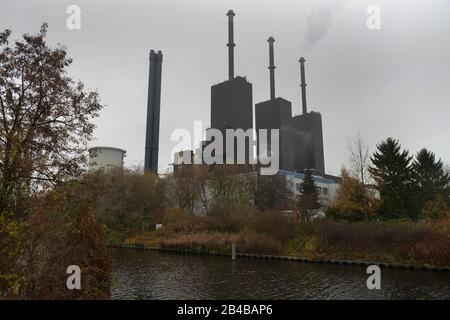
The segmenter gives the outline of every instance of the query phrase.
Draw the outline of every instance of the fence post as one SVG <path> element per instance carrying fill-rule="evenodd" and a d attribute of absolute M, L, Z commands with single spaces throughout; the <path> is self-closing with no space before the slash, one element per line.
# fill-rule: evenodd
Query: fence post
<path fill-rule="evenodd" d="M 231 245 L 231 252 L 232 260 L 236 260 L 236 245 L 237 244 L 233 243 Z"/>

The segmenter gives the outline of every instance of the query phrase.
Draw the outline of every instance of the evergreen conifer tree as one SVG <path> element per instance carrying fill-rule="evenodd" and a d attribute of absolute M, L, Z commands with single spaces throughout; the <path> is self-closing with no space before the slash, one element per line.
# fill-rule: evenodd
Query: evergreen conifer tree
<path fill-rule="evenodd" d="M 412 165 L 414 186 L 417 197 L 416 197 L 419 209 L 422 211 L 426 206 L 429 206 L 429 202 L 435 201 L 439 196 L 449 204 L 450 204 L 450 175 L 445 170 L 441 159 L 437 160 L 434 153 L 426 149 L 423 149 L 418 152 Z"/>
<path fill-rule="evenodd" d="M 387 138 L 386 140 L 377 145 L 377 150 L 373 155 L 371 159 L 372 165 L 369 169 L 377 185 L 380 196 L 380 202 L 379 213 L 388 219 L 405 218 L 409 217 L 414 219 L 418 217 L 418 212 L 413 200 L 412 175 L 411 164 L 412 158 L 407 150 L 402 150 L 401 146 L 398 140 L 391 138 Z"/>
<path fill-rule="evenodd" d="M 304 179 L 302 185 L 302 193 L 299 197 L 297 202 L 297 206 L 300 212 L 305 219 L 306 220 L 310 220 L 311 216 L 311 211 L 320 208 L 319 197 L 318 189 L 314 181 L 313 176 L 311 170 L 304 170 Z"/>

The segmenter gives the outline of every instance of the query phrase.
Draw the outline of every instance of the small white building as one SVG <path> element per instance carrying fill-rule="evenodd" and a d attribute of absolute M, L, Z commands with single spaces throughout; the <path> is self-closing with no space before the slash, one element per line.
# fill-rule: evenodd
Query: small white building
<path fill-rule="evenodd" d="M 323 207 L 329 207 L 333 201 L 340 187 L 340 177 L 325 176 L 325 177 L 313 175 L 313 179 L 317 187 L 319 195 L 319 201 Z M 286 179 L 286 186 L 290 189 L 294 196 L 300 195 L 302 192 L 302 186 L 304 179 L 304 174 L 300 173 L 281 170 L 279 170 L 279 175 L 285 179 Z"/>
<path fill-rule="evenodd" d="M 123 169 L 124 162 L 124 158 L 126 155 L 126 151 L 122 149 L 114 147 L 101 146 L 97 146 L 89 149 L 89 158 L 88 171 L 95 171 L 101 169 L 108 170 L 106 169 L 117 168 Z"/>

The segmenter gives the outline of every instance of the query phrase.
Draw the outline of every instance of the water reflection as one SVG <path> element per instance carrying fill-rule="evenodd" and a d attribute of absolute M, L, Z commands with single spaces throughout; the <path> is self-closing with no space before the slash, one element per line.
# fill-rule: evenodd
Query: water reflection
<path fill-rule="evenodd" d="M 438 272 L 425 272 L 404 270 L 382 269 L 382 290 L 367 290 L 366 279 L 365 267 L 331 265 L 307 264 L 297 262 L 261 260 L 241 258 L 235 261 L 223 257 L 197 256 L 124 249 L 112 249 L 113 267 L 113 280 L 112 295 L 113 299 L 450 299 L 450 273 Z"/>

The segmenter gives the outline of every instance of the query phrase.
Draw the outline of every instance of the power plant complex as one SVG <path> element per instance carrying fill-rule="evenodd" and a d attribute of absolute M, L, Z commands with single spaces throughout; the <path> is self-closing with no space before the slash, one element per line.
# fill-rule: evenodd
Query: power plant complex
<path fill-rule="evenodd" d="M 211 129 L 218 129 L 224 137 L 224 145 L 227 145 L 226 129 L 230 129 L 247 131 L 256 128 L 257 134 L 262 129 L 279 131 L 279 151 L 273 148 L 270 134 L 262 152 L 260 140 L 257 144 L 257 159 L 266 154 L 278 153 L 280 170 L 302 173 L 306 170 L 312 170 L 314 175 L 325 176 L 322 124 L 321 114 L 317 112 L 308 112 L 306 94 L 305 65 L 305 58 L 300 58 L 300 71 L 302 102 L 302 115 L 292 116 L 292 103 L 286 99 L 276 96 L 275 75 L 274 38 L 269 36 L 269 57 L 270 99 L 255 105 L 255 127 L 253 123 L 253 106 L 252 85 L 244 76 L 235 76 L 234 63 L 234 50 L 236 46 L 234 42 L 234 21 L 235 13 L 231 10 L 227 12 L 228 22 L 228 80 L 211 87 Z M 154 141 L 158 125 L 155 121 L 155 114 L 159 115 L 159 93 L 150 92 L 155 88 L 160 90 L 160 69 L 151 62 L 150 67 L 149 101 L 147 127 L 147 141 Z M 252 164 L 251 159 L 253 147 L 253 136 L 245 142 L 246 155 L 245 164 Z M 146 159 L 157 157 L 157 148 L 151 148 L 146 144 Z M 202 144 L 201 151 L 211 142 L 205 140 Z M 145 169 L 155 171 L 155 167 L 147 166 L 147 159 Z M 229 158 L 224 150 L 224 159 Z M 176 161 L 175 165 L 182 165 Z"/>
<path fill-rule="evenodd" d="M 306 89 L 305 60 L 302 56 L 299 61 L 300 66 L 299 70 L 302 107 L 302 114 L 293 116 L 291 102 L 285 98 L 276 96 L 274 37 L 268 37 L 269 59 L 270 99 L 255 105 L 255 125 L 253 121 L 253 85 L 243 76 L 236 76 L 234 66 L 234 52 L 236 45 L 234 41 L 234 21 L 235 13 L 230 9 L 227 13 L 228 21 L 228 80 L 218 84 L 211 86 L 211 127 L 206 131 L 213 129 L 222 133 L 223 139 L 223 145 L 227 145 L 227 129 L 239 130 L 249 132 L 255 129 L 258 134 L 262 130 L 277 130 L 279 138 L 278 148 L 273 147 L 273 136 L 269 134 L 265 145 L 257 140 L 256 157 L 257 161 L 265 155 L 273 155 L 277 153 L 279 161 L 278 175 L 284 177 L 294 192 L 299 192 L 299 185 L 302 181 L 303 173 L 307 170 L 313 173 L 315 181 L 322 186 L 323 196 L 333 197 L 341 179 L 327 174 L 325 170 L 322 125 L 322 118 L 320 112 L 308 111 Z M 159 129 L 160 125 L 161 95 L 161 83 L 163 55 L 161 51 L 156 52 L 151 49 L 149 59 L 149 75 L 144 170 L 158 173 Z M 203 151 L 212 141 L 202 141 L 199 151 L 183 151 L 175 155 L 174 172 L 185 164 L 186 159 L 199 159 L 200 164 L 204 164 Z M 245 159 L 244 164 L 250 169 L 254 163 L 253 159 L 253 147 L 255 140 L 252 135 L 245 140 Z M 220 154 L 215 154 L 226 163 L 231 163 L 225 150 Z M 236 145 L 234 145 L 234 163 L 236 163 Z M 257 133 L 256 140 L 260 138 Z"/>
<path fill-rule="evenodd" d="M 291 102 L 283 98 L 276 96 L 275 85 L 274 38 L 270 36 L 268 40 L 269 46 L 270 96 L 268 101 L 256 104 L 255 109 L 255 125 L 257 134 L 262 129 L 270 130 L 276 128 L 279 132 L 279 151 L 272 149 L 271 136 L 268 137 L 265 153 L 270 154 L 278 151 L 280 169 L 288 171 L 301 172 L 305 170 L 313 170 L 316 175 L 325 175 L 321 114 L 316 112 L 308 112 L 306 102 L 305 60 L 302 56 L 300 60 L 300 65 L 302 100 L 303 114 L 292 118 L 292 109 Z M 235 76 L 234 63 L 234 21 L 235 13 L 231 10 L 227 12 L 228 20 L 228 37 L 229 79 L 211 87 L 211 128 L 219 129 L 226 138 L 225 130 L 230 129 L 246 131 L 253 128 L 253 108 L 252 85 L 245 77 Z M 246 149 L 246 155 L 251 155 L 252 143 L 247 140 Z M 257 160 L 264 154 L 260 148 L 261 144 L 258 140 L 257 149 Z M 251 163 L 248 156 L 245 163 Z"/>
<path fill-rule="evenodd" d="M 245 131 L 255 128 L 257 133 L 262 129 L 270 130 L 277 129 L 279 133 L 279 143 L 278 150 L 272 147 L 272 138 L 269 134 L 264 151 L 260 140 L 257 144 L 256 156 L 258 160 L 265 154 L 269 155 L 278 152 L 279 160 L 279 168 L 278 175 L 286 180 L 287 185 L 295 195 L 301 192 L 301 186 L 304 179 L 304 172 L 307 170 L 313 173 L 313 179 L 318 187 L 320 202 L 326 206 L 330 204 L 335 196 L 340 184 L 340 178 L 325 173 L 322 121 L 320 112 L 308 111 L 306 89 L 305 58 L 301 57 L 299 62 L 302 114 L 296 116 L 292 116 L 292 105 L 290 101 L 276 95 L 274 37 L 268 37 L 269 51 L 270 100 L 255 104 L 255 125 L 253 125 L 253 108 L 252 85 L 245 76 L 235 76 L 234 63 L 234 50 L 236 46 L 234 42 L 234 20 L 235 14 L 232 10 L 227 12 L 228 22 L 228 81 L 211 86 L 211 128 L 219 130 L 226 141 L 227 137 L 225 131 L 229 129 L 241 129 Z M 175 155 L 174 171 L 187 164 L 183 162 L 187 159 L 203 158 L 203 151 L 210 141 L 203 141 L 200 148 L 195 155 L 193 151 L 183 151 L 189 153 L 187 158 L 181 151 Z M 245 164 L 251 164 L 251 154 L 254 142 L 246 140 L 246 155 Z M 222 159 L 231 158 L 224 154 Z M 236 164 L 236 151 L 233 159 Z M 224 140 L 224 145 L 228 144 Z"/>

